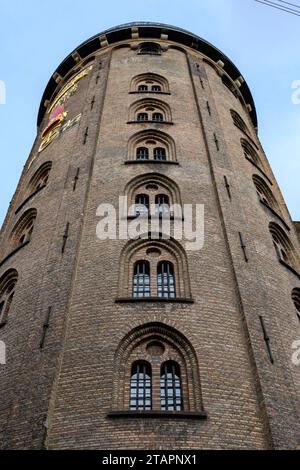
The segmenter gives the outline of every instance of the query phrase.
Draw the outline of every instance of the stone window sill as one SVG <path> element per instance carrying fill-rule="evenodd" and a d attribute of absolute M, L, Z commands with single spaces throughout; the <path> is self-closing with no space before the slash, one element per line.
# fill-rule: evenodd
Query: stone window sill
<path fill-rule="evenodd" d="M 115 303 L 167 303 L 194 304 L 194 300 L 193 299 L 181 298 L 167 298 L 151 297 L 137 298 L 130 297 L 126 298 L 119 298 L 115 300 Z"/>
<path fill-rule="evenodd" d="M 128 160 L 124 162 L 126 165 L 133 164 L 153 164 L 158 165 L 156 164 L 171 165 L 179 165 L 179 163 L 175 161 L 171 161 L 165 160 L 166 161 L 154 160 Z"/>
<path fill-rule="evenodd" d="M 141 419 L 156 419 L 154 418 L 161 419 L 188 419 L 207 420 L 209 415 L 204 411 L 200 412 L 186 411 L 173 411 L 175 412 L 169 411 L 113 411 L 108 414 L 108 418 L 118 418 Z"/>
<path fill-rule="evenodd" d="M 168 125 L 174 125 L 174 123 L 170 121 L 157 121 L 153 120 L 141 121 L 134 120 L 136 121 L 128 121 L 127 124 L 151 124 Z"/>
<path fill-rule="evenodd" d="M 171 95 L 171 93 L 169 92 L 160 91 L 144 90 L 139 90 L 135 91 L 132 91 L 128 94 L 147 94 L 164 95 Z"/>

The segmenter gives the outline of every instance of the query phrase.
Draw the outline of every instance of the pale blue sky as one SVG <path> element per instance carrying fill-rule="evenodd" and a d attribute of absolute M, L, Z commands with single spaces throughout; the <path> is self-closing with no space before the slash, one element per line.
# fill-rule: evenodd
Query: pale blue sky
<path fill-rule="evenodd" d="M 23 166 L 28 156 L 36 134 L 36 120 L 41 96 L 50 77 L 61 61 L 81 42 L 109 27 L 132 21 L 153 21 L 166 23 L 187 29 L 209 41 L 229 56 L 247 80 L 254 97 L 258 113 L 259 135 L 294 220 L 300 220 L 300 186 L 299 182 L 300 166 L 299 152 L 300 144 L 300 106 L 292 103 L 292 82 L 300 79 L 299 34 L 300 18 L 264 6 L 252 0 L 115 0 L 106 1 L 96 0 L 52 0 L 48 2 L 37 0 L 0 0 L 0 58 L 0 79 L 6 83 L 7 93 L 7 105 L 0 105 L 0 226 L 4 218 L 10 200 L 14 192 Z"/>

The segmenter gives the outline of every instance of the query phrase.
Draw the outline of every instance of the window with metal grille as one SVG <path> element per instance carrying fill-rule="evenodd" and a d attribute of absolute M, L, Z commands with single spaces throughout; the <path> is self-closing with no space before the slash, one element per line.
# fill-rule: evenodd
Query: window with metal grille
<path fill-rule="evenodd" d="M 137 150 L 136 156 L 137 160 L 148 160 L 149 158 L 149 152 L 148 148 L 144 147 L 139 147 Z"/>
<path fill-rule="evenodd" d="M 152 117 L 152 121 L 159 122 L 163 122 L 164 120 L 163 114 L 161 113 L 160 113 L 156 112 L 158 113 L 153 113 Z"/>
<path fill-rule="evenodd" d="M 137 121 L 142 122 L 148 121 L 148 114 L 146 113 L 139 113 L 137 116 Z"/>
<path fill-rule="evenodd" d="M 174 266 L 169 262 L 163 261 L 158 264 L 157 271 L 157 289 L 159 298 L 176 298 L 176 291 L 174 271 Z"/>
<path fill-rule="evenodd" d="M 180 366 L 176 362 L 170 361 L 163 364 L 161 368 L 161 409 L 164 411 L 183 411 L 182 389 L 181 380 Z"/>
<path fill-rule="evenodd" d="M 166 161 L 167 157 L 166 153 L 166 149 L 161 147 L 158 147 L 154 149 L 154 160 L 161 161 Z"/>
<path fill-rule="evenodd" d="M 149 196 L 146 194 L 140 194 L 136 196 L 135 205 L 136 215 L 148 215 L 149 211 Z"/>
<path fill-rule="evenodd" d="M 130 394 L 130 409 L 133 411 L 152 411 L 152 376 L 151 365 L 146 362 L 141 361 L 133 364 L 131 373 Z"/>
<path fill-rule="evenodd" d="M 168 196 L 164 194 L 160 194 L 155 197 L 155 202 L 156 212 L 161 215 L 165 215 L 169 214 L 170 210 L 170 203 L 169 198 Z"/>
<path fill-rule="evenodd" d="M 140 261 L 136 263 L 134 268 L 133 285 L 133 298 L 141 298 L 150 297 L 150 266 L 149 262 L 145 261 Z"/>

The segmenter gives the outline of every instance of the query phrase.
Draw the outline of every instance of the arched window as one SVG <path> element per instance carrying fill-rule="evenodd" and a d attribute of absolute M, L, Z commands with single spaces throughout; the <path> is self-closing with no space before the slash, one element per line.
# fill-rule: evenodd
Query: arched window
<path fill-rule="evenodd" d="M 139 54 L 156 55 L 160 55 L 161 53 L 161 48 L 159 44 L 148 42 L 141 44 L 140 48 L 139 49 Z"/>
<path fill-rule="evenodd" d="M 49 179 L 49 175 L 52 167 L 52 163 L 50 162 L 46 162 L 39 168 L 32 178 L 29 183 L 29 190 L 30 194 L 35 192 L 47 186 L 48 181 Z"/>
<path fill-rule="evenodd" d="M 35 209 L 31 209 L 26 211 L 17 223 L 13 230 L 11 235 L 12 249 L 16 249 L 21 246 L 30 242 L 32 235 L 36 218 L 37 216 L 37 212 Z"/>
<path fill-rule="evenodd" d="M 169 93 L 169 85 L 167 80 L 163 77 L 157 74 L 151 73 L 144 73 L 146 74 L 141 74 L 133 78 L 131 84 L 131 92 L 136 93 L 136 92 L 143 93 Z"/>
<path fill-rule="evenodd" d="M 137 121 L 141 122 L 148 121 L 148 113 L 142 112 L 143 113 L 138 113 L 137 116 Z"/>
<path fill-rule="evenodd" d="M 259 156 L 257 152 L 251 144 L 247 140 L 243 139 L 241 139 L 241 144 L 244 151 L 245 158 L 256 165 L 258 167 L 263 168 L 263 166 Z"/>
<path fill-rule="evenodd" d="M 170 200 L 168 195 L 164 194 L 159 194 L 155 196 L 155 202 L 156 212 L 161 215 L 168 214 L 170 213 Z"/>
<path fill-rule="evenodd" d="M 266 183 L 261 177 L 257 175 L 253 175 L 253 181 L 260 201 L 272 209 L 277 212 L 279 212 L 279 207 L 275 198 L 272 192 Z"/>
<path fill-rule="evenodd" d="M 141 121 L 162 122 L 166 122 L 170 123 L 172 121 L 171 110 L 168 104 L 160 100 L 155 99 L 151 98 L 146 98 L 135 102 L 131 105 L 129 113 L 129 122 Z"/>
<path fill-rule="evenodd" d="M 154 92 L 160 92 L 162 91 L 162 87 L 159 85 L 152 85 L 151 87 L 151 91 Z"/>
<path fill-rule="evenodd" d="M 135 206 L 136 214 L 137 215 L 148 215 L 149 213 L 150 206 L 149 203 L 149 196 L 146 194 L 138 194 L 136 197 L 135 203 L 136 207 Z"/>
<path fill-rule="evenodd" d="M 295 251 L 291 242 L 286 234 L 280 226 L 275 223 L 271 222 L 269 226 L 269 229 L 272 236 L 274 246 L 278 259 L 296 270 L 298 268 L 298 264 L 297 259 L 295 255 Z"/>
<path fill-rule="evenodd" d="M 138 86 L 138 91 L 141 92 L 147 92 L 148 90 L 148 86 L 146 84 L 142 84 Z"/>
<path fill-rule="evenodd" d="M 167 159 L 166 149 L 163 147 L 156 147 L 153 152 L 154 160 L 159 161 L 166 161 Z"/>
<path fill-rule="evenodd" d="M 150 288 L 150 266 L 149 262 L 145 261 L 138 261 L 135 265 L 134 271 L 133 286 L 133 298 L 141 298 L 150 297 L 151 293 Z"/>
<path fill-rule="evenodd" d="M 149 160 L 152 162 L 176 162 L 176 150 L 174 140 L 167 134 L 158 130 L 149 130 L 151 129 L 139 132 L 130 138 L 128 148 L 128 160 Z"/>
<path fill-rule="evenodd" d="M 131 217 L 138 215 L 137 210 L 141 213 L 147 213 L 143 206 L 145 206 L 152 211 L 150 216 L 160 214 L 158 215 L 172 216 L 180 219 L 183 217 L 182 210 L 182 206 L 180 192 L 177 184 L 171 179 L 164 175 L 153 173 L 138 176 L 128 183 L 125 190 L 125 194 L 127 197 L 129 209 L 128 216 Z M 136 207 L 140 205 L 142 207 Z"/>
<path fill-rule="evenodd" d="M 236 111 L 232 110 L 231 111 L 231 115 L 234 123 L 236 127 L 238 127 L 240 130 L 246 134 L 249 134 L 249 131 L 247 126 L 244 121 L 241 117 Z"/>
<path fill-rule="evenodd" d="M 150 298 L 159 299 L 162 301 L 171 301 L 175 299 L 184 299 L 188 302 L 191 301 L 191 295 L 189 278 L 186 255 L 180 244 L 171 238 L 167 240 L 161 239 L 157 240 L 137 240 L 129 242 L 123 249 L 120 264 L 120 274 L 119 297 L 120 301 L 125 300 Z M 150 279 L 154 281 L 150 283 Z"/>
<path fill-rule="evenodd" d="M 165 298 L 169 299 L 176 298 L 176 290 L 175 281 L 174 268 L 171 262 L 162 261 L 158 264 L 157 271 L 157 292 L 159 298 Z"/>
<path fill-rule="evenodd" d="M 17 271 L 12 269 L 3 275 L 0 281 L 0 327 L 3 327 L 7 322 L 8 317 L 11 307 L 15 293 L 16 283 L 17 285 L 18 276 Z"/>
<path fill-rule="evenodd" d="M 179 364 L 173 361 L 169 361 L 164 363 L 161 367 L 161 409 L 165 411 L 183 411 L 182 392 L 181 377 L 180 368 Z"/>
<path fill-rule="evenodd" d="M 294 303 L 297 313 L 298 318 L 300 321 L 300 289 L 298 288 L 297 288 L 292 291 L 292 299 Z"/>
<path fill-rule="evenodd" d="M 162 122 L 164 121 L 164 117 L 162 113 L 156 112 L 152 114 L 152 121 L 158 122 Z"/>
<path fill-rule="evenodd" d="M 136 158 L 138 160 L 148 160 L 149 158 L 149 149 L 146 147 L 139 147 L 138 149 L 137 147 Z"/>
<path fill-rule="evenodd" d="M 131 373 L 130 392 L 130 411 L 152 411 L 152 375 L 151 366 L 149 363 L 142 361 L 138 361 L 133 364 Z"/>
<path fill-rule="evenodd" d="M 135 412 L 150 411 L 167 413 L 186 412 L 203 413 L 202 397 L 197 356 L 193 347 L 184 335 L 171 326 L 158 322 L 152 322 L 135 328 L 122 337 L 120 331 L 120 342 L 115 355 L 115 363 L 113 380 L 114 388 L 112 395 L 112 409 L 117 412 L 122 410 Z"/>

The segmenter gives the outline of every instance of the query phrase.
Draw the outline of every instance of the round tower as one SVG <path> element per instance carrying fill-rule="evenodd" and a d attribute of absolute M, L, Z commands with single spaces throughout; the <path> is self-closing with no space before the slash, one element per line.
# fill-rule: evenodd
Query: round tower
<path fill-rule="evenodd" d="M 256 111 L 250 90 L 238 69 L 223 53 L 199 37 L 176 27 L 155 23 L 131 23 L 107 30 L 83 43 L 67 57 L 52 76 L 46 88 L 39 111 L 37 136 L 2 228 L 0 248 L 0 339 L 3 351 L 0 369 L 0 448 L 9 449 L 295 449 L 299 443 L 300 246 L 296 230 L 257 135 Z"/>

